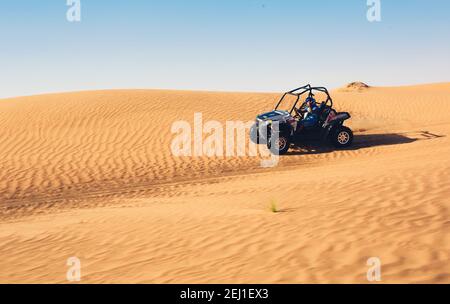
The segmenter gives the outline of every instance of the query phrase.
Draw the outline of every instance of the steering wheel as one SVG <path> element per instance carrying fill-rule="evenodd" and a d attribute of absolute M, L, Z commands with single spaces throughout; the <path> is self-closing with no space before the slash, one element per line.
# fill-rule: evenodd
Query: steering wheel
<path fill-rule="evenodd" d="M 300 109 L 300 113 L 302 113 L 302 114 L 307 112 L 308 110 L 308 106 L 306 101 L 301 105 Z"/>

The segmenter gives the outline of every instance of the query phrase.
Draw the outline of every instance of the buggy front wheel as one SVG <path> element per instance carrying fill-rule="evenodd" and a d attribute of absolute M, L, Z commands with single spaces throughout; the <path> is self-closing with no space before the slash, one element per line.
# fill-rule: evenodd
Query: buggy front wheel
<path fill-rule="evenodd" d="M 289 150 L 291 143 L 290 138 L 287 136 L 280 134 L 278 135 L 280 136 L 271 136 L 269 142 L 268 140 L 267 145 L 269 149 L 273 154 L 278 155 L 285 155 Z"/>

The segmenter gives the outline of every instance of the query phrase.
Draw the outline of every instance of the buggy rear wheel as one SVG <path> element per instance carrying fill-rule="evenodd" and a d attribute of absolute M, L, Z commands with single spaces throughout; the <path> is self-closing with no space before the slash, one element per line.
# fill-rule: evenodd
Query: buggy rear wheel
<path fill-rule="evenodd" d="M 352 130 L 346 127 L 339 127 L 333 134 L 331 140 L 333 144 L 336 148 L 346 148 L 351 146 L 353 142 L 354 136 Z"/>

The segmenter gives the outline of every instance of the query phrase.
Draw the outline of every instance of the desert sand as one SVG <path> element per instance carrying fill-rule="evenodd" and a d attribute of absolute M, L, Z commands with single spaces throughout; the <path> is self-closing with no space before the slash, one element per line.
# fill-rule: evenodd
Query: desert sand
<path fill-rule="evenodd" d="M 382 283 L 450 283 L 450 83 L 389 88 L 353 85 L 333 92 L 336 107 L 350 112 L 353 117 L 349 124 L 355 131 L 355 147 L 342 151 L 311 147 L 295 151 L 283 157 L 276 168 L 260 168 L 258 159 L 249 157 L 218 158 L 173 156 L 170 149 L 172 122 L 179 120 L 193 121 L 193 112 L 202 112 L 204 120 L 253 120 L 256 114 L 271 110 L 280 94 L 266 94 L 139 90 L 100 91 L 44 95 L 0 100 L 0 283 L 66 283 L 67 258 L 78 257 L 82 265 L 82 283 L 366 283 L 367 259 L 377 257 L 382 261 Z M 280 212 L 275 213 L 270 210 L 274 201 Z"/>

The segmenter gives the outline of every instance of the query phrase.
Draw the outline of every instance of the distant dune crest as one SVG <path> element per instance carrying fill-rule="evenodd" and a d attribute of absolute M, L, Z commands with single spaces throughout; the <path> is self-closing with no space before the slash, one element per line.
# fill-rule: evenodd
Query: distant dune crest
<path fill-rule="evenodd" d="M 353 82 L 346 85 L 346 86 L 340 89 L 342 91 L 353 92 L 357 91 L 358 92 L 364 91 L 371 88 L 370 86 L 363 82 Z"/>

